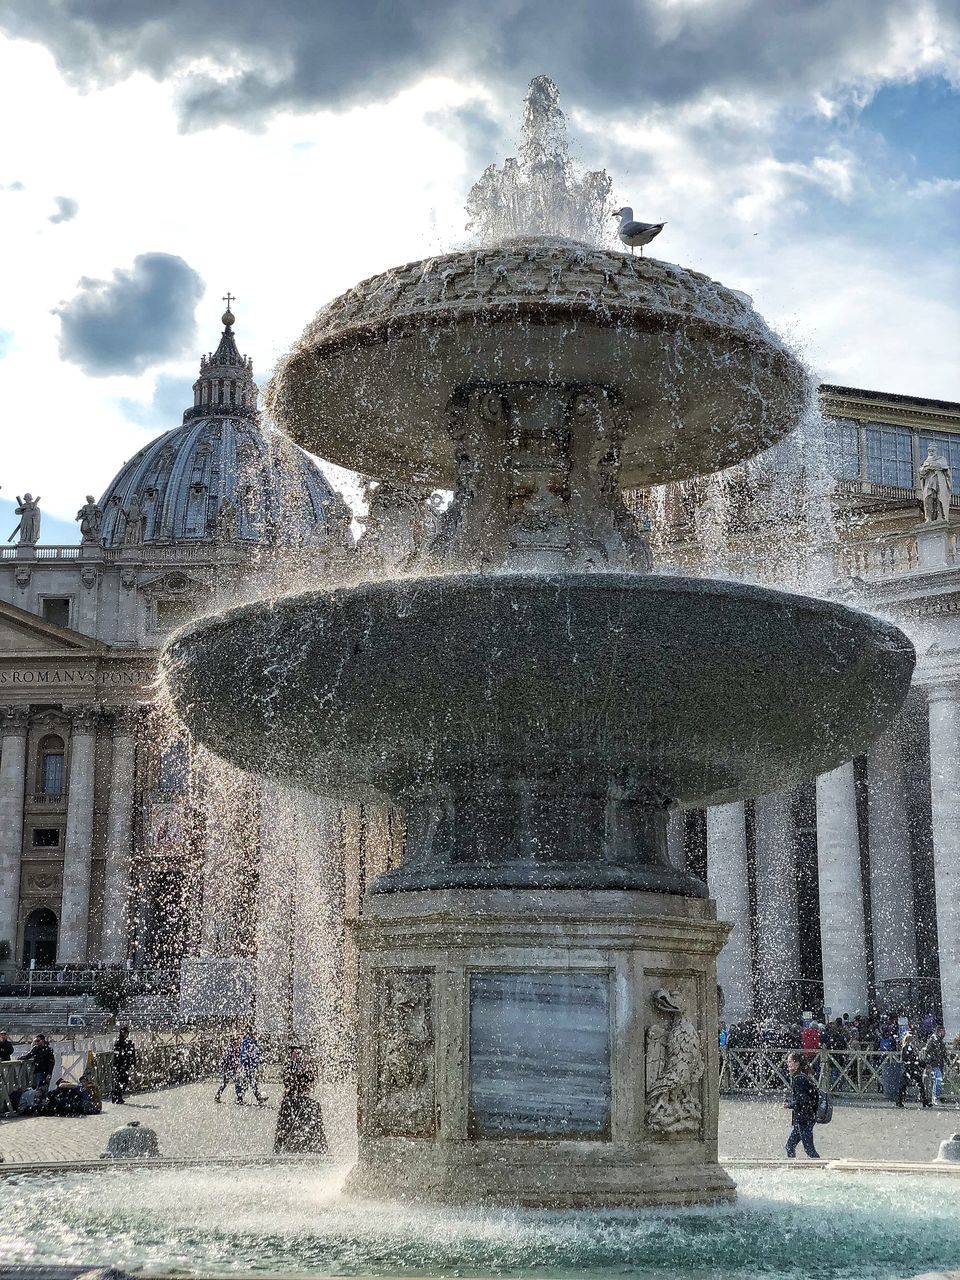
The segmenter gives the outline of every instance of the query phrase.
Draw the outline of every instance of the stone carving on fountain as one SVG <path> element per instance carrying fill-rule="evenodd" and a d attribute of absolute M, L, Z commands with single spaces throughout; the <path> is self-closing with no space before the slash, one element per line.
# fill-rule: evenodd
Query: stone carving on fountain
<path fill-rule="evenodd" d="M 646 1037 L 646 1125 L 652 1134 L 662 1137 L 700 1133 L 703 1115 L 701 1082 L 704 1074 L 705 1059 L 701 1034 L 686 1016 L 687 1003 L 682 990 L 660 987 L 652 993 L 651 1003 L 659 1018 L 648 1027 Z"/>
<path fill-rule="evenodd" d="M 381 1134 L 413 1137 L 429 1137 L 435 1130 L 435 1055 L 432 981 L 429 973 L 415 970 L 386 970 L 381 972 L 377 990 L 378 1010 L 378 1055 L 375 1124 Z"/>

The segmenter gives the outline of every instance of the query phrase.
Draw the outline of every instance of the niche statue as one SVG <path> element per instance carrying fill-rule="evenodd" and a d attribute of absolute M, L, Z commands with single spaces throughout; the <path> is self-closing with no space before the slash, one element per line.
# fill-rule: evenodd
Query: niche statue
<path fill-rule="evenodd" d="M 951 490 L 951 477 L 949 463 L 938 451 L 936 445 L 930 443 L 927 455 L 919 469 L 919 483 L 925 521 L 929 523 L 946 521 L 949 517 Z"/>

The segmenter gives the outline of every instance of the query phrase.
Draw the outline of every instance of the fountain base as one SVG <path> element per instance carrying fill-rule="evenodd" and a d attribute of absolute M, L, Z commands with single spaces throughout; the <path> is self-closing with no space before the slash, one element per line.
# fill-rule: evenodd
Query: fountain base
<path fill-rule="evenodd" d="M 457 1203 L 507 1204 L 554 1208 L 696 1204 L 733 1200 L 735 1185 L 717 1163 L 718 1079 L 716 957 L 728 933 L 710 900 L 659 893 L 607 890 L 477 889 L 378 894 L 367 898 L 363 916 L 353 924 L 360 951 L 360 1081 L 359 1158 L 345 1189 L 362 1197 Z"/>

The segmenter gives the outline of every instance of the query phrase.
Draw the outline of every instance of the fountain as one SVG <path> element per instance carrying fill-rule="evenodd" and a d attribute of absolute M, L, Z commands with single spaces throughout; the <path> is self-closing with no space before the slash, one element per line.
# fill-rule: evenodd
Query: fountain
<path fill-rule="evenodd" d="M 734 1183 L 717 1162 L 716 957 L 727 934 L 700 879 L 669 864 L 665 832 L 669 810 L 763 794 L 831 769 L 863 750 L 896 713 L 908 690 L 915 656 L 907 639 L 888 623 L 834 603 L 744 584 L 650 573 L 649 548 L 623 503 L 620 489 L 712 472 L 751 456 L 794 430 L 808 394 L 802 367 L 741 295 L 679 266 L 524 229 L 519 237 L 406 265 L 367 280 L 323 308 L 275 374 L 269 403 L 277 424 L 305 448 L 393 484 L 455 491 L 432 542 L 402 576 L 244 605 L 180 631 L 164 654 L 165 683 L 194 737 L 240 768 L 338 796 L 387 798 L 406 815 L 406 860 L 377 879 L 355 926 L 360 954 L 359 1158 L 346 1187 L 363 1197 L 558 1208 L 696 1204 L 733 1199 Z M 510 172 L 513 211 L 523 184 Z"/>

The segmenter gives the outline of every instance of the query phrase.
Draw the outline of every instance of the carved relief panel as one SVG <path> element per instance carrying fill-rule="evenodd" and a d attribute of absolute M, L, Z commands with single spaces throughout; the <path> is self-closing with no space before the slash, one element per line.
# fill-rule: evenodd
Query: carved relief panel
<path fill-rule="evenodd" d="M 657 1139 L 701 1139 L 703 1126 L 705 1050 L 700 983 L 695 976 L 664 973 L 647 973 L 646 980 L 645 1093 L 645 1122 L 648 1135 Z"/>
<path fill-rule="evenodd" d="M 424 1137 L 433 1135 L 436 1129 L 435 1077 L 435 1017 L 432 973 L 420 970 L 380 970 L 376 990 L 377 1055 L 374 1105 L 372 1115 L 374 1127 L 383 1134 Z"/>

